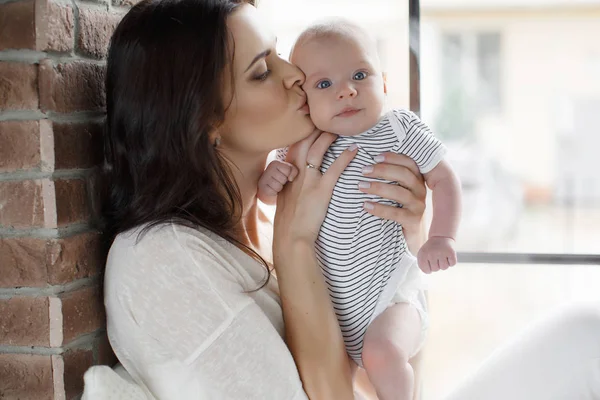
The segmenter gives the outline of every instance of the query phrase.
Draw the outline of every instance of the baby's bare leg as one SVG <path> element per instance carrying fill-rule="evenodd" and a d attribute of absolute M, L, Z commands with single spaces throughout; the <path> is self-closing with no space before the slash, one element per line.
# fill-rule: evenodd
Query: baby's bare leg
<path fill-rule="evenodd" d="M 421 332 L 421 324 L 420 317 L 416 308 L 406 303 L 399 303 L 390 307 L 375 319 L 369 327 L 365 336 L 362 356 L 363 364 L 369 378 L 376 390 L 380 400 L 412 400 L 414 388 L 414 373 L 408 359 L 418 348 Z"/>

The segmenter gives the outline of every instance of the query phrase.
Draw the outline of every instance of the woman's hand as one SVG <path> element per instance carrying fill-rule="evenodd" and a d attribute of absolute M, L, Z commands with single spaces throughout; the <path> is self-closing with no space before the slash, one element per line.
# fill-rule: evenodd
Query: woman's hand
<path fill-rule="evenodd" d="M 377 182 L 370 182 L 370 187 L 359 187 L 361 191 L 379 196 L 402 204 L 402 208 L 370 202 L 365 203 L 365 210 L 374 215 L 386 219 L 395 221 L 402 225 L 404 234 L 412 254 L 417 254 L 418 249 L 423 242 L 423 233 L 422 226 L 427 190 L 422 176 L 415 162 L 409 157 L 393 153 L 383 153 L 375 158 L 376 164 L 363 170 L 363 175 L 374 178 L 379 178 L 399 183 L 398 184 Z"/>
<path fill-rule="evenodd" d="M 273 253 L 279 288 L 285 328 L 285 341 L 293 356 L 306 394 L 310 399 L 353 399 L 351 370 L 340 328 L 321 269 L 317 262 L 314 246 L 319 230 L 325 216 L 334 187 L 340 175 L 356 154 L 356 148 L 344 151 L 322 176 L 319 168 L 325 152 L 337 136 L 316 130 L 312 135 L 289 148 L 286 161 L 295 165 L 300 172 L 292 182 L 288 182 L 278 196 L 274 227 Z"/>
<path fill-rule="evenodd" d="M 356 154 L 357 147 L 353 145 L 343 152 L 324 174 L 319 171 L 325 152 L 338 136 L 316 130 L 307 138 L 289 147 L 286 161 L 295 165 L 300 172 L 293 182 L 288 182 L 278 196 L 276 213 L 274 223 L 274 253 L 281 243 L 284 247 L 298 240 L 313 244 L 316 240 L 321 225 L 325 217 L 329 202 L 335 185 L 340 175 Z M 315 168 L 307 168 L 309 164 Z"/>

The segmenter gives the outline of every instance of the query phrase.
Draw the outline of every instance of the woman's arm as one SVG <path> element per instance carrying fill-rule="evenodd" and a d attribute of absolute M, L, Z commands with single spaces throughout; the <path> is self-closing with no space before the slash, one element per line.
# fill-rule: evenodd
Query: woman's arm
<path fill-rule="evenodd" d="M 316 132 L 308 138 L 290 148 L 287 160 L 295 164 L 300 172 L 295 180 L 287 184 L 279 194 L 274 225 L 274 241 L 273 245 L 274 263 L 279 283 L 286 333 L 286 342 L 293 356 L 306 392 L 310 399 L 353 399 L 351 371 L 342 336 L 323 276 L 315 255 L 314 246 L 320 226 L 324 218 L 334 186 L 341 173 L 356 154 L 356 149 L 346 150 L 323 175 L 315 168 L 306 168 L 307 163 L 319 166 L 326 150 L 335 139 L 334 135 Z"/>
<path fill-rule="evenodd" d="M 426 189 L 424 181 L 416 163 L 409 157 L 394 153 L 384 153 L 382 161 L 373 166 L 373 171 L 365 175 L 371 177 L 375 177 L 397 182 L 400 186 L 394 184 L 376 183 L 364 191 L 386 198 L 395 200 L 402 204 L 402 208 L 395 207 L 373 203 L 373 209 L 366 208 L 368 212 L 381 217 L 399 222 L 402 226 L 406 241 L 411 253 L 416 254 L 426 240 L 426 231 L 423 217 L 425 209 Z M 376 394 L 364 370 L 358 370 L 356 376 L 356 385 L 360 392 L 368 399 L 377 399 Z M 420 398 L 420 384 L 422 377 L 422 350 L 409 361 L 413 368 L 415 376 L 415 389 L 413 399 L 416 400 Z"/>
<path fill-rule="evenodd" d="M 423 219 L 427 192 L 423 177 L 419 171 L 416 163 L 410 158 L 401 154 L 389 153 L 383 153 L 377 158 L 378 163 L 373 166 L 372 170 L 364 175 L 370 177 L 383 179 L 399 183 L 397 185 L 378 182 L 371 182 L 371 186 L 367 189 L 361 188 L 363 192 L 374 194 L 383 198 L 397 201 L 402 207 L 398 207 L 369 202 L 365 207 L 366 211 L 381 218 L 395 221 L 401 224 L 406 241 L 411 253 L 416 254 L 421 246 L 425 241 L 425 232 L 423 228 Z"/>
<path fill-rule="evenodd" d="M 321 271 L 314 255 L 314 243 L 299 241 L 288 247 L 288 256 L 274 261 L 279 266 L 277 270 L 285 325 L 285 340 L 296 362 L 305 391 L 310 399 L 353 399 L 352 383 L 349 364 L 342 336 Z"/>

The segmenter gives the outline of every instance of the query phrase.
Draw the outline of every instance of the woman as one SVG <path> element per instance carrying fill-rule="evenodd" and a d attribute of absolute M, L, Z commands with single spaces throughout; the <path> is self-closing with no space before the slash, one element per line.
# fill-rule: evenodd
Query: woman
<path fill-rule="evenodd" d="M 257 399 L 352 398 L 352 378 L 340 331 L 312 248 L 337 178 L 357 151 L 349 148 L 323 176 L 306 164 L 318 165 L 335 136 L 316 132 L 307 111 L 301 71 L 277 55 L 276 39 L 258 18 L 255 8 L 238 0 L 144 1 L 133 8 L 118 26 L 112 39 L 107 68 L 107 112 L 106 157 L 111 188 L 106 216 L 108 230 L 115 238 L 108 257 L 105 280 L 105 298 L 110 342 L 124 367 L 146 392 L 158 398 Z M 381 206 L 372 213 L 401 221 L 413 243 L 418 242 L 425 195 L 424 184 L 405 158 L 391 156 L 370 175 L 397 181 L 411 190 L 393 184 L 374 188 L 372 192 L 404 203 L 403 210 Z M 299 168 L 299 176 L 280 193 L 274 225 L 266 218 L 256 199 L 258 177 L 263 172 L 269 151 L 299 142 L 290 149 L 289 159 Z"/>
<path fill-rule="evenodd" d="M 237 0 L 147 0 L 135 6 L 119 24 L 112 39 L 107 68 L 107 125 L 106 144 L 107 178 L 111 188 L 106 211 L 107 230 L 113 240 L 107 261 L 105 288 L 108 335 L 117 357 L 137 385 L 129 386 L 98 366 L 86 373 L 86 399 L 151 397 L 165 399 L 352 399 L 352 375 L 337 322 L 312 248 L 336 179 L 355 154 L 355 149 L 347 149 L 323 176 L 306 164 L 320 165 L 322 155 L 335 137 L 315 131 L 306 109 L 302 72 L 276 55 L 274 36 L 260 22 L 253 7 Z M 401 183 L 397 185 L 372 185 L 371 193 L 403 203 L 403 209 L 377 206 L 372 213 L 401 222 L 413 253 L 420 243 L 425 187 L 413 164 L 401 156 L 387 155 L 384 162 L 376 165 L 371 175 Z M 267 219 L 256 200 L 257 182 L 270 151 L 292 144 L 288 158 L 298 169 L 298 176 L 280 192 L 274 224 Z M 107 382 L 119 382 L 124 390 L 106 396 Z M 106 380 L 96 385 L 102 371 Z"/>

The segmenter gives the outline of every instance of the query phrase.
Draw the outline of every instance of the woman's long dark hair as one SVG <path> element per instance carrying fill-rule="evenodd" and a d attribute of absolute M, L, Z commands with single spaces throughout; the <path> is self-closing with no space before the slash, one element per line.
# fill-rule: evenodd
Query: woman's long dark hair
<path fill-rule="evenodd" d="M 105 181 L 107 190 L 103 213 L 107 237 L 111 243 L 117 234 L 145 224 L 144 232 L 160 223 L 173 222 L 194 228 L 203 227 L 231 242 L 268 267 L 265 261 L 254 251 L 234 237 L 233 231 L 239 221 L 242 200 L 228 165 L 211 142 L 209 134 L 223 122 L 226 108 L 223 97 L 223 78 L 229 69 L 230 57 L 229 35 L 226 23 L 227 17 L 241 4 L 254 2 L 241 0 L 144 0 L 133 7 L 118 25 L 112 37 L 108 56 L 106 84 L 107 116 L 105 139 Z"/>

